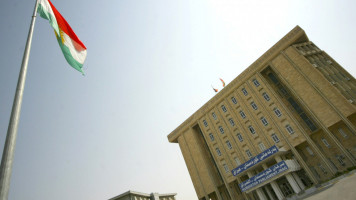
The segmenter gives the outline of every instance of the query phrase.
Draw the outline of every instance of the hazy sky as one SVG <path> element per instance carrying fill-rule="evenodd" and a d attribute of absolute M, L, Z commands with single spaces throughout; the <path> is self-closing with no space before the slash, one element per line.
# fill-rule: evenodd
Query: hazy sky
<path fill-rule="evenodd" d="M 107 1 L 69 0 L 53 0 L 52 2 L 67 20 L 87 48 L 88 54 L 84 67 L 86 77 L 71 68 L 66 62 L 55 38 L 54 31 L 45 19 L 37 18 L 31 52 L 18 134 L 9 200 L 59 200 L 76 199 L 95 200 L 108 199 L 129 190 L 144 192 L 177 193 L 177 200 L 197 199 L 192 183 L 178 144 L 170 144 L 166 136 L 215 95 L 210 84 L 220 87 L 219 78 L 223 78 L 227 84 L 298 24 L 305 30 L 310 40 L 330 55 L 355 77 L 356 75 L 356 11 L 356 1 L 345 1 L 307 0 L 303 1 L 201 0 L 126 0 Z M 35 0 L 1 0 L 0 8 L 0 152 L 3 147 L 22 57 Z"/>

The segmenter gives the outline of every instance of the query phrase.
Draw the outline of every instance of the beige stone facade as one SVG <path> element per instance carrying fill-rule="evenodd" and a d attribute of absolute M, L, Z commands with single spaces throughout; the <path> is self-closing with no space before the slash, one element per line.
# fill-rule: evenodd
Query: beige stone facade
<path fill-rule="evenodd" d="M 306 188 L 323 182 L 332 179 L 337 172 L 342 172 L 356 165 L 356 80 L 326 53 L 318 48 L 314 43 L 310 41 L 303 30 L 298 25 L 222 90 L 211 99 L 170 134 L 167 136 L 170 142 L 179 144 L 194 186 L 199 199 L 227 200 L 232 199 L 281 199 L 302 191 Z"/>

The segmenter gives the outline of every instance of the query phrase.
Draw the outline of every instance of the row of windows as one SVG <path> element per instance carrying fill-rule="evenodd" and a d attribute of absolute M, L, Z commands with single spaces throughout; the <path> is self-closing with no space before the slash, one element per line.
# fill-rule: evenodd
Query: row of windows
<path fill-rule="evenodd" d="M 288 123 L 285 127 L 287 131 L 290 135 L 294 134 L 295 131 L 294 130 Z M 251 125 L 249 126 L 247 127 L 253 136 L 256 132 L 253 126 Z M 262 116 L 261 120 L 263 124 L 268 125 L 268 124 L 267 120 L 263 117 Z M 218 128 L 221 134 L 224 134 L 224 130 L 222 126 L 219 126 Z M 243 141 L 242 137 L 240 133 L 237 134 L 238 139 L 242 142 Z M 214 141 L 213 135 L 211 132 L 209 135 L 212 141 Z M 230 122 L 234 124 L 234 120 L 233 122 L 232 118 Z M 275 142 L 278 140 L 274 140 Z"/>

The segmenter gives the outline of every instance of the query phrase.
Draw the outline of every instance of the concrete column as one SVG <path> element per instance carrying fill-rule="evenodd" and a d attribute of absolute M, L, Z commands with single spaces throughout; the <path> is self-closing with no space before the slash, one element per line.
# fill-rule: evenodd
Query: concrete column
<path fill-rule="evenodd" d="M 284 176 L 286 177 L 286 178 L 296 194 L 298 194 L 301 190 L 296 181 L 290 173 Z"/>
<path fill-rule="evenodd" d="M 306 186 L 305 186 L 296 172 L 292 172 L 292 175 L 300 187 L 302 191 L 303 190 L 304 190 Z"/>
<path fill-rule="evenodd" d="M 218 189 L 216 188 L 215 192 L 218 200 L 223 200 Z"/>
<path fill-rule="evenodd" d="M 268 200 L 265 194 L 262 189 L 263 188 L 260 188 L 256 189 L 256 192 L 260 200 Z"/>
<path fill-rule="evenodd" d="M 279 156 L 275 156 L 275 159 L 277 163 L 281 162 L 282 160 L 283 159 Z"/>
<path fill-rule="evenodd" d="M 276 181 L 273 181 L 270 183 L 274 191 L 278 198 L 278 200 L 283 200 L 284 198 L 284 196 L 278 185 Z"/>
<path fill-rule="evenodd" d="M 272 193 L 268 187 L 267 186 L 266 184 L 265 188 L 267 193 L 269 197 L 269 199 L 274 200 L 274 197 Z"/>

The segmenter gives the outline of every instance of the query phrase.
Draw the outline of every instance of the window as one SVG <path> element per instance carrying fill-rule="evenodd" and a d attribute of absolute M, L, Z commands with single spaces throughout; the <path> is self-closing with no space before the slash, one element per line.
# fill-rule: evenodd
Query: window
<path fill-rule="evenodd" d="M 220 156 L 222 155 L 220 149 L 218 148 L 216 148 L 216 151 L 219 157 Z"/>
<path fill-rule="evenodd" d="M 235 97 L 231 97 L 231 101 L 235 104 L 237 104 L 237 101 Z"/>
<path fill-rule="evenodd" d="M 280 82 L 278 80 L 273 73 L 269 73 L 268 76 L 272 81 L 274 84 L 278 84 Z"/>
<path fill-rule="evenodd" d="M 347 135 L 342 128 L 339 128 L 338 131 L 341 135 L 342 136 L 345 138 L 347 138 Z"/>
<path fill-rule="evenodd" d="M 215 121 L 217 118 L 217 117 L 215 113 L 213 111 L 212 116 L 214 119 Z"/>
<path fill-rule="evenodd" d="M 229 121 L 231 125 L 232 126 L 236 125 L 235 124 L 232 118 L 230 118 Z"/>
<path fill-rule="evenodd" d="M 247 97 L 248 93 L 247 90 L 244 88 L 243 87 L 242 91 L 245 97 L 246 95 Z"/>
<path fill-rule="evenodd" d="M 303 113 L 301 114 L 300 115 L 300 116 L 309 128 L 311 131 L 315 131 L 317 128 L 309 117 L 304 113 Z"/>
<path fill-rule="evenodd" d="M 256 87 L 257 87 L 261 84 L 255 79 L 253 79 L 253 82 Z"/>
<path fill-rule="evenodd" d="M 249 158 L 253 157 L 250 151 L 251 150 L 246 150 L 246 152 L 245 150 L 246 154 L 248 157 Z"/>
<path fill-rule="evenodd" d="M 279 117 L 282 115 L 282 114 L 278 108 L 274 108 L 274 112 L 278 118 Z"/>
<path fill-rule="evenodd" d="M 314 155 L 313 151 L 309 148 L 311 147 L 306 147 L 307 152 L 312 156 Z"/>
<path fill-rule="evenodd" d="M 285 126 L 285 127 L 289 134 L 294 134 L 294 131 L 292 127 L 288 124 L 288 125 Z"/>
<path fill-rule="evenodd" d="M 206 128 L 208 125 L 208 124 L 205 119 L 204 121 L 203 119 L 203 123 Z"/>
<path fill-rule="evenodd" d="M 222 126 L 219 126 L 219 131 L 222 133 L 220 134 L 224 134 L 224 130 Z"/>
<path fill-rule="evenodd" d="M 211 133 L 210 132 L 209 136 L 212 142 L 213 141 L 215 140 L 213 134 Z"/>
<path fill-rule="evenodd" d="M 237 139 L 238 138 L 240 142 L 243 142 L 243 138 L 239 132 L 237 135 Z"/>
<path fill-rule="evenodd" d="M 230 171 L 228 166 L 225 164 L 223 164 L 223 166 L 225 170 L 226 174 L 227 173 Z"/>
<path fill-rule="evenodd" d="M 303 112 L 302 108 L 301 108 L 295 100 L 291 97 L 289 98 L 288 99 L 289 103 L 291 104 L 295 111 L 299 114 Z"/>
<path fill-rule="evenodd" d="M 270 99 L 269 95 L 268 95 L 265 91 L 262 95 L 266 101 L 269 101 Z"/>
<path fill-rule="evenodd" d="M 228 141 L 226 141 L 226 142 L 228 149 L 232 149 L 232 146 L 230 142 Z"/>
<path fill-rule="evenodd" d="M 247 117 L 246 116 L 244 112 L 242 111 L 240 111 L 240 114 L 243 119 Z"/>
<path fill-rule="evenodd" d="M 254 110 L 257 110 L 258 109 L 257 105 L 253 102 L 251 102 L 251 105 Z"/>
<path fill-rule="evenodd" d="M 237 166 L 241 165 L 241 164 L 240 160 L 236 157 L 234 159 L 237 165 Z"/>
<path fill-rule="evenodd" d="M 278 137 L 274 132 L 271 136 L 274 142 L 276 143 L 280 142 L 279 138 Z"/>
<path fill-rule="evenodd" d="M 325 138 L 323 138 L 321 139 L 324 144 L 327 148 L 330 148 L 330 145 Z"/>
<path fill-rule="evenodd" d="M 258 144 L 259 147 L 261 151 L 267 150 L 266 149 L 265 145 L 261 142 L 261 143 Z"/>
<path fill-rule="evenodd" d="M 336 158 L 341 165 L 344 166 L 345 166 L 345 162 L 343 160 L 344 157 L 342 155 L 338 156 L 337 154 Z"/>
<path fill-rule="evenodd" d="M 248 127 L 251 133 L 254 134 L 255 134 L 255 128 L 254 130 L 253 126 L 249 125 L 251 126 Z"/>
<path fill-rule="evenodd" d="M 318 166 L 323 173 L 326 174 L 327 174 L 327 172 L 325 168 L 320 164 L 318 164 Z"/>
<path fill-rule="evenodd" d="M 227 110 L 225 106 L 223 105 L 222 104 L 221 109 L 224 111 L 222 112 L 227 112 Z"/>
<path fill-rule="evenodd" d="M 265 117 L 261 117 L 261 119 L 260 119 L 263 125 L 266 126 L 268 125 L 268 122 Z"/>

